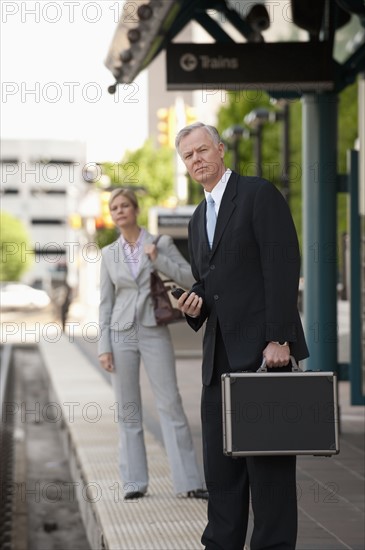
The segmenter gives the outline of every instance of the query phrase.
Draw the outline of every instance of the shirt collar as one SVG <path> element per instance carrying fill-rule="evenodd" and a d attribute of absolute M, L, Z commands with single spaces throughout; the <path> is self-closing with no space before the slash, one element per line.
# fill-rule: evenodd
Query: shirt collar
<path fill-rule="evenodd" d="M 222 177 L 214 187 L 210 194 L 212 197 L 215 203 L 215 208 L 218 212 L 223 195 L 227 185 L 228 180 L 232 172 L 232 170 L 228 168 L 225 172 Z M 208 192 L 204 190 L 205 196 L 206 199 L 208 194 Z"/>
<path fill-rule="evenodd" d="M 142 227 L 138 238 L 136 242 L 135 243 L 131 243 L 125 240 L 122 234 L 122 232 L 120 236 L 122 246 L 132 246 L 134 249 L 134 246 L 138 246 L 136 247 L 138 248 L 144 238 L 145 231 L 144 227 L 143 229 Z"/>

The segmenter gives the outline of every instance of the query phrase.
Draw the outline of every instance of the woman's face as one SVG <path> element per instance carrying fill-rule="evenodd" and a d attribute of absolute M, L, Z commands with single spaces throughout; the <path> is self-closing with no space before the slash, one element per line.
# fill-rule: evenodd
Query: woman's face
<path fill-rule="evenodd" d="M 130 228 L 136 226 L 137 222 L 138 210 L 127 197 L 122 195 L 117 195 L 119 196 L 115 197 L 110 206 L 110 211 L 113 222 L 121 229 L 126 228 Z"/>

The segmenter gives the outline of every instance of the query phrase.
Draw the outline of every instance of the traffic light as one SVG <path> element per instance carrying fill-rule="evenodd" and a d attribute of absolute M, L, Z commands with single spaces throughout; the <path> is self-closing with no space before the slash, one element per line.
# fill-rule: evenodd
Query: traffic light
<path fill-rule="evenodd" d="M 196 122 L 197 120 L 197 116 L 195 108 L 187 105 L 185 107 L 185 125 L 187 126 Z"/>
<path fill-rule="evenodd" d="M 109 229 L 115 227 L 115 225 L 111 217 L 109 207 L 109 202 L 110 192 L 106 191 L 102 191 L 100 194 L 100 215 L 95 220 L 95 225 L 96 229 Z"/>
<path fill-rule="evenodd" d="M 157 126 L 158 130 L 158 142 L 163 146 L 173 148 L 175 140 L 176 132 L 176 115 L 174 107 L 168 108 L 162 108 L 158 109 L 157 114 L 158 122 Z"/>
<path fill-rule="evenodd" d="M 82 228 L 82 219 L 79 213 L 73 213 L 69 215 L 68 220 L 69 226 L 73 229 L 77 230 Z"/>

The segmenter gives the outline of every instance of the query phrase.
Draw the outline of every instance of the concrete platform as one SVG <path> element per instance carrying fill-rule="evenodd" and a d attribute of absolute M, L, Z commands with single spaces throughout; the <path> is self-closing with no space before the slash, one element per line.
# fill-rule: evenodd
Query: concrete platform
<path fill-rule="evenodd" d="M 150 477 L 149 496 L 138 501 L 122 501 L 123 492 L 117 465 L 117 425 L 115 419 L 116 408 L 112 388 L 83 352 L 66 336 L 56 341 L 40 341 L 40 350 L 49 375 L 55 402 L 59 405 L 64 429 L 64 437 L 71 463 L 75 486 L 92 549 L 159 550 L 197 550 L 201 548 L 200 539 L 206 520 L 206 502 L 176 498 L 173 494 L 167 460 L 158 435 L 146 429 L 146 438 Z M 298 488 L 299 522 L 298 550 L 364 550 L 364 407 L 349 406 L 348 382 L 341 382 L 339 386 L 341 427 L 340 454 L 331 458 L 298 457 Z M 200 397 L 200 360 L 196 358 L 178 358 L 177 365 L 179 384 L 195 443 L 200 439 L 199 403 Z M 141 381 L 149 423 L 154 414 L 151 394 L 143 375 Z"/>
<path fill-rule="evenodd" d="M 123 489 L 117 467 L 117 448 L 118 440 L 115 403 L 112 389 L 97 370 L 92 367 L 81 351 L 65 337 L 55 343 L 43 341 L 40 345 L 40 350 L 49 375 L 55 401 L 61 409 L 64 428 L 64 438 L 71 464 L 77 494 L 91 547 L 95 549 L 175 550 L 197 549 L 202 547 L 199 542 L 204 527 L 206 512 L 206 503 L 199 500 L 176 498 L 173 493 L 166 456 L 161 446 L 151 434 L 146 433 L 150 479 L 149 496 L 136 501 L 123 501 Z"/>

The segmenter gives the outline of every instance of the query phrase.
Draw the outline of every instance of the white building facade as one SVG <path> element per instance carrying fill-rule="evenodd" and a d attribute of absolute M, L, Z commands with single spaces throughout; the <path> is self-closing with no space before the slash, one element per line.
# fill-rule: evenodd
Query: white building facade
<path fill-rule="evenodd" d="M 23 280 L 29 284 L 45 287 L 53 280 L 65 278 L 66 266 L 68 267 L 68 277 L 74 287 L 78 282 L 78 265 L 77 267 L 79 231 L 72 222 L 77 215 L 78 205 L 88 186 L 88 179 L 91 173 L 95 174 L 95 169 L 85 164 L 86 148 L 84 143 L 76 141 L 38 140 L 22 140 L 4 139 L 2 143 L 0 156 L 1 170 L 1 210 L 14 216 L 24 224 L 30 237 L 31 249 L 22 251 L 25 255 L 34 251 L 34 262 L 32 268 L 24 275 Z"/>

